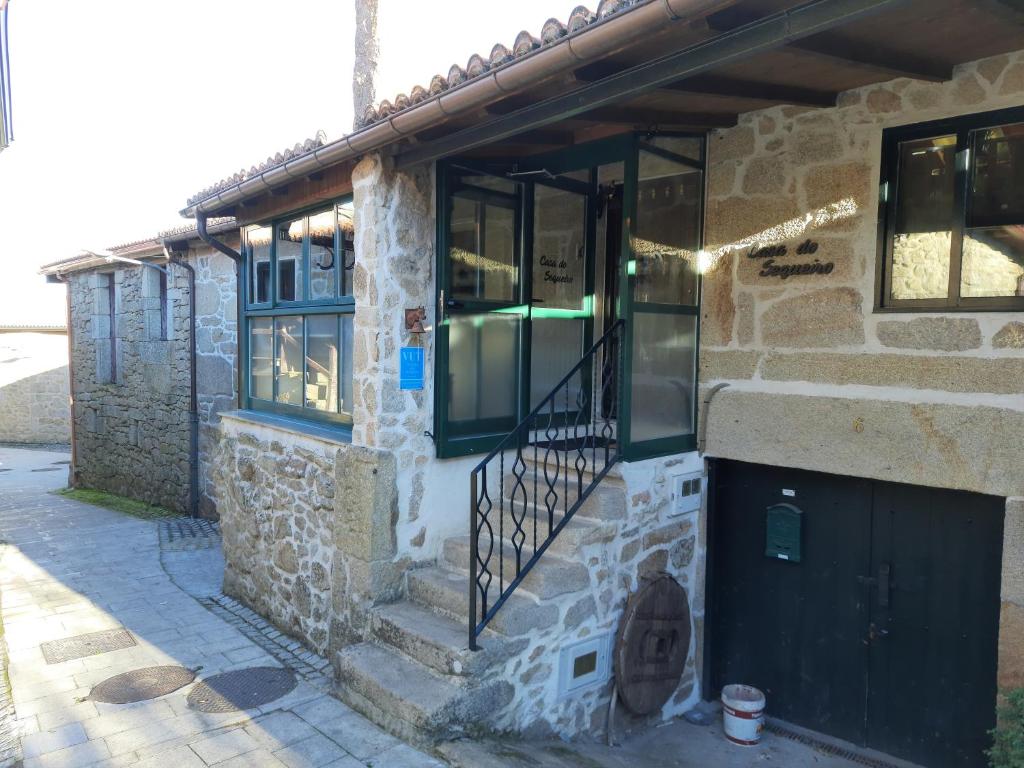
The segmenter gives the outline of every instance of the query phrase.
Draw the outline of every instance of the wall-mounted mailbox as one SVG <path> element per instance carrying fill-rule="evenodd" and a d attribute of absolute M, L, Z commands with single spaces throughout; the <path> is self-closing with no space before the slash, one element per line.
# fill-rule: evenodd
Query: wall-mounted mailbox
<path fill-rule="evenodd" d="M 801 545 L 802 511 L 791 504 L 777 504 L 766 508 L 766 557 L 795 562 L 801 562 Z"/>

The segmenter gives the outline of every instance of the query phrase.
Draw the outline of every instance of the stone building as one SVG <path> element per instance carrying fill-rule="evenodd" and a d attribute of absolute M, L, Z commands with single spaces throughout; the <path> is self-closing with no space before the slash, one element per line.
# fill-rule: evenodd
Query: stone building
<path fill-rule="evenodd" d="M 998 691 L 1024 685 L 1024 493 L 1020 439 L 1024 409 L 1024 184 L 1024 18 L 1011 2 L 948 0 L 603 0 L 595 13 L 581 8 L 411 90 L 366 109 L 352 135 L 308 142 L 199 192 L 181 212 L 203 231 L 209 216 L 234 216 L 240 243 L 218 244 L 224 329 L 208 337 L 228 361 L 235 348 L 227 295 L 238 263 L 238 407 L 211 421 L 206 488 L 223 522 L 225 590 L 333 660 L 341 698 L 405 738 L 427 742 L 479 728 L 600 735 L 614 694 L 637 726 L 681 714 L 733 681 L 764 689 L 771 716 L 927 765 L 981 765 Z M 103 341 L 103 285 L 93 266 L 69 276 L 84 331 Z M 99 383 L 94 408 L 76 399 L 76 424 L 123 413 Z M 104 368 L 110 356 L 99 343 L 74 369 Z M 177 468 L 183 467 L 180 419 L 162 430 L 177 435 Z M 369 65 L 360 71 L 358 94 L 373 93 Z"/>
<path fill-rule="evenodd" d="M 67 285 L 71 320 L 72 482 L 75 486 L 105 490 L 185 513 L 216 517 L 215 494 L 211 486 L 210 469 L 220 412 L 236 407 L 236 271 L 228 258 L 200 242 L 194 226 L 185 226 L 146 239 L 112 247 L 107 254 L 86 253 L 42 267 L 43 274 Z M 237 227 L 231 219 L 210 223 L 211 230 L 237 239 Z M 192 408 L 193 358 L 195 375 L 195 404 Z M 191 322 L 193 307 L 195 320 L 194 355 Z"/>
<path fill-rule="evenodd" d="M 68 347 L 66 329 L 62 326 L 0 324 L 0 442 L 31 444 L 69 444 L 70 422 L 68 399 Z"/>

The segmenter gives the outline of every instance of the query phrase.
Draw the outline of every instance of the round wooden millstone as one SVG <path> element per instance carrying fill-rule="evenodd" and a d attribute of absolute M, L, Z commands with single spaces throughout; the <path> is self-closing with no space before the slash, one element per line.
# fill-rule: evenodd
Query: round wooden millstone
<path fill-rule="evenodd" d="M 178 666 L 157 666 L 134 670 L 109 678 L 99 683 L 91 690 L 88 698 L 92 701 L 113 704 L 124 704 L 157 698 L 175 691 L 192 682 L 195 677 L 194 671 Z"/>
<path fill-rule="evenodd" d="M 616 681 L 619 697 L 630 711 L 638 715 L 646 715 L 659 711 L 677 688 L 686 664 L 691 638 L 690 608 L 686 591 L 668 574 L 660 574 L 643 585 L 628 601 L 618 632 L 614 656 Z"/>

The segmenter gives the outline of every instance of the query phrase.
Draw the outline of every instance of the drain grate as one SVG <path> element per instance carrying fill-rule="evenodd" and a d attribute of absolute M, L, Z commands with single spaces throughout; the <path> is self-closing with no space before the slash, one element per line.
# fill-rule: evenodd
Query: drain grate
<path fill-rule="evenodd" d="M 183 551 L 216 548 L 220 543 L 219 525 L 211 520 L 187 518 L 172 518 L 161 521 L 159 527 L 159 536 L 161 549 L 165 551 Z"/>
<path fill-rule="evenodd" d="M 297 686 L 294 674 L 287 669 L 272 667 L 253 667 L 215 675 L 201 682 L 188 695 L 188 705 L 191 709 L 205 713 L 220 713 L 251 709 L 271 702 L 291 692 Z"/>
<path fill-rule="evenodd" d="M 195 677 L 194 671 L 178 666 L 158 666 L 133 670 L 107 679 L 99 683 L 91 690 L 88 698 L 92 701 L 113 704 L 127 704 L 156 698 L 173 692 L 192 682 Z"/>
<path fill-rule="evenodd" d="M 766 730 L 778 736 L 801 743 L 827 755 L 838 757 L 868 768 L 900 768 L 897 764 L 833 744 L 826 741 L 817 739 L 810 735 L 792 730 L 777 722 L 769 721 L 765 725 Z"/>
<path fill-rule="evenodd" d="M 137 645 L 135 640 L 127 630 L 121 629 L 100 631 L 42 643 L 40 647 L 47 664 L 55 664 L 126 648 Z"/>

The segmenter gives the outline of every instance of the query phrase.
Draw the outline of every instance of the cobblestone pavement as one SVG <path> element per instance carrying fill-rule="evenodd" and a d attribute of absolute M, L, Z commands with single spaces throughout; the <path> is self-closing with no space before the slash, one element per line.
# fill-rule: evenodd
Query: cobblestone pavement
<path fill-rule="evenodd" d="M 160 521 L 144 521 L 49 493 L 65 484 L 67 454 L 0 447 L 0 487 L 0 539 L 4 541 L 0 570 L 0 607 L 9 655 L 9 673 L 25 768 L 135 766 L 139 768 L 266 767 L 330 766 L 334 768 L 443 768 L 443 764 L 391 737 L 326 692 L 330 684 L 329 667 L 219 591 L 220 557 L 213 528 L 195 529 L 192 545 L 178 546 L 165 530 L 161 548 Z M 89 701 L 91 687 L 110 677 L 143 667 L 178 665 L 197 670 L 198 681 L 223 671 L 259 666 L 292 667 L 299 681 L 293 692 L 265 706 L 240 712 L 205 715 L 186 706 L 191 685 L 159 698 L 121 706 Z M 39 647 L 44 642 L 120 627 L 130 631 L 136 646 L 48 665 Z"/>

